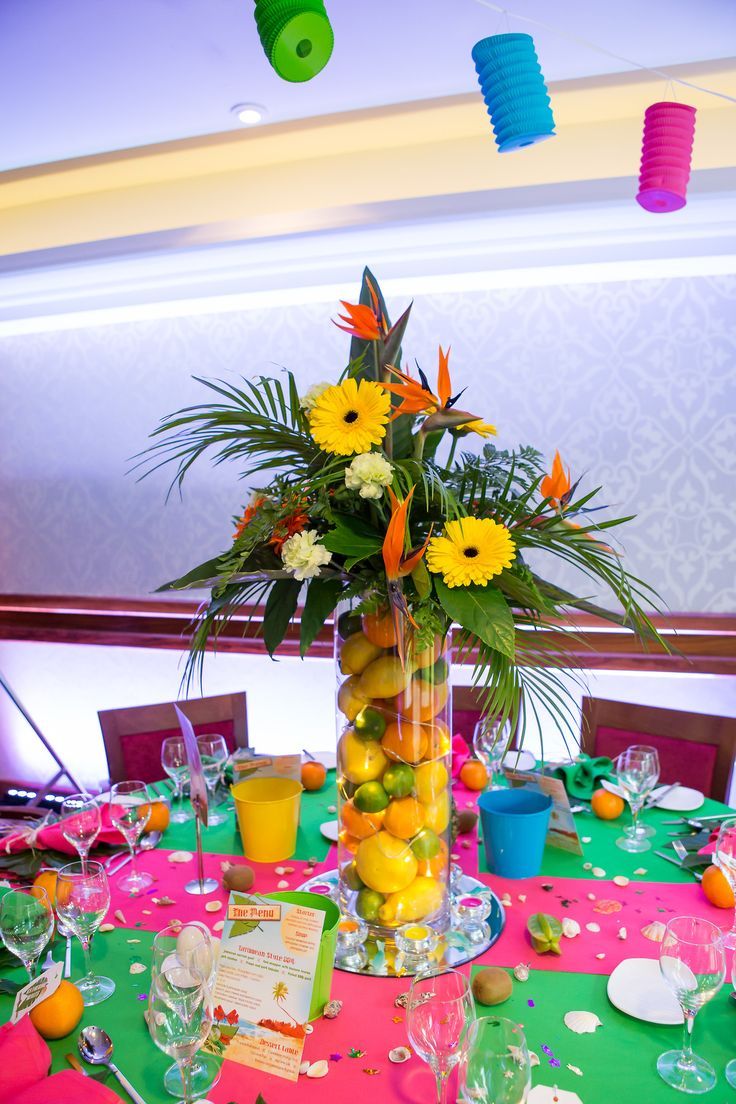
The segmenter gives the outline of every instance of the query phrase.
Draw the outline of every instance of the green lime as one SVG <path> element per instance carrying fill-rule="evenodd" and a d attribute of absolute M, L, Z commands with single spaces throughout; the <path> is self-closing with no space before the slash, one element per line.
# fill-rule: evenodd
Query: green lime
<path fill-rule="evenodd" d="M 343 880 L 350 890 L 356 891 L 360 890 L 364 887 L 364 883 L 358 874 L 355 861 L 352 861 L 343 868 L 342 873 Z"/>
<path fill-rule="evenodd" d="M 405 763 L 392 763 L 383 773 L 382 784 L 385 792 L 392 797 L 402 798 L 412 793 L 415 783 L 415 776 L 412 767 Z"/>
<path fill-rule="evenodd" d="M 415 672 L 415 677 L 423 682 L 438 685 L 446 682 L 449 674 L 449 666 L 447 662 L 444 658 L 439 658 L 436 663 L 425 668 L 420 668 Z"/>
<path fill-rule="evenodd" d="M 369 922 L 375 922 L 378 918 L 379 909 L 385 902 L 385 898 L 383 894 L 366 887 L 360 890 L 357 896 L 355 905 L 358 915 L 363 919 Z"/>
<path fill-rule="evenodd" d="M 353 725 L 355 733 L 363 741 L 380 740 L 384 734 L 386 727 L 386 719 L 378 710 L 369 706 L 365 706 L 360 712 L 356 718 Z"/>
<path fill-rule="evenodd" d="M 369 781 L 359 786 L 354 795 L 353 800 L 355 806 L 359 811 L 367 813 L 375 813 L 384 810 L 390 801 L 383 785 L 377 781 Z"/>
<path fill-rule="evenodd" d="M 411 848 L 416 858 L 423 860 L 427 860 L 436 856 L 440 852 L 441 842 L 439 836 L 432 830 L 428 828 L 424 828 L 417 834 L 411 842 Z"/>
<path fill-rule="evenodd" d="M 362 622 L 360 616 L 351 612 L 345 612 L 339 618 L 337 624 L 338 633 L 341 639 L 345 639 L 354 634 L 362 631 Z"/>

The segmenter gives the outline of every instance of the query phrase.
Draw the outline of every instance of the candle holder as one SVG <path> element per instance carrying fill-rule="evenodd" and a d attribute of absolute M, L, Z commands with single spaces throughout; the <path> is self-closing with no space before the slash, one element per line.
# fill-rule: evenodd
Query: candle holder
<path fill-rule="evenodd" d="M 368 926 L 360 920 L 352 916 L 343 915 L 338 925 L 336 959 L 336 966 L 347 971 L 356 972 L 363 969 L 368 959 L 365 944 L 368 934 Z"/>
<path fill-rule="evenodd" d="M 470 943 L 476 945 L 485 943 L 490 936 L 490 929 L 487 920 L 492 910 L 492 903 L 487 895 L 463 894 L 454 898 L 452 906 L 454 927 L 465 934 Z"/>
<path fill-rule="evenodd" d="M 409 973 L 417 974 L 436 965 L 433 958 L 438 946 L 440 938 L 434 930 L 427 925 L 418 923 L 407 923 L 397 930 L 395 934 L 395 942 L 398 953 L 396 957 L 397 972 L 403 970 Z"/>

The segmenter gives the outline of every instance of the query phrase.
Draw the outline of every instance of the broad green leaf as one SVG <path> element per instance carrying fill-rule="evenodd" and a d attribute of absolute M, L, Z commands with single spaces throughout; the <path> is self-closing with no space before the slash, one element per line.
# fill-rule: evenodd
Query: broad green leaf
<path fill-rule="evenodd" d="M 343 582 L 338 578 L 324 578 L 316 577 L 309 582 L 305 604 L 301 617 L 300 644 L 300 653 L 303 658 L 324 625 L 327 618 L 334 610 L 340 598 L 343 588 Z"/>
<path fill-rule="evenodd" d="M 180 578 L 165 584 L 157 588 L 156 593 L 171 590 L 178 590 L 211 584 L 221 573 L 218 567 L 220 556 L 207 561 L 196 567 Z"/>
<path fill-rule="evenodd" d="M 372 527 L 358 518 L 347 515 L 335 515 L 335 528 L 331 530 L 323 537 L 322 542 L 329 551 L 352 558 L 363 558 L 374 554 L 382 549 L 382 538 Z"/>
<path fill-rule="evenodd" d="M 271 658 L 282 641 L 297 607 L 299 593 L 303 584 L 297 580 L 289 579 L 276 581 L 270 591 L 264 614 L 263 625 L 263 639 Z"/>
<path fill-rule="evenodd" d="M 443 608 L 450 617 L 493 649 L 513 659 L 515 652 L 515 634 L 513 618 L 509 607 L 502 593 L 492 583 L 485 586 L 473 585 L 451 588 L 438 576 L 435 580 L 436 593 Z"/>

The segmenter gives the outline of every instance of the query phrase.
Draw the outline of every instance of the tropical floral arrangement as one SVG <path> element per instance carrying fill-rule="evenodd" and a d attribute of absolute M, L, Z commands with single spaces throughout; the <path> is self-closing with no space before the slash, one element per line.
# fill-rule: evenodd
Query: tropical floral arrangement
<path fill-rule="evenodd" d="M 596 613 L 656 642 L 659 638 L 644 608 L 656 608 L 656 594 L 624 568 L 621 555 L 611 546 L 609 532 L 631 519 L 627 517 L 600 518 L 599 487 L 582 492 L 557 453 L 549 472 L 543 456 L 531 446 L 501 451 L 492 441 L 497 432 L 488 411 L 473 412 L 479 401 L 452 387 L 448 352 L 440 349 L 435 381 L 417 365 L 416 376 L 403 361 L 402 349 L 411 307 L 392 326 L 378 282 L 366 269 L 358 304 L 346 304 L 337 324 L 352 337 L 349 361 L 342 373 L 301 393 L 294 374 L 230 381 L 196 378 L 210 393 L 210 400 L 163 418 L 142 461 L 147 473 L 169 463 L 176 469 L 172 487 L 181 485 L 193 463 L 207 453 L 216 464 L 233 461 L 244 479 L 259 480 L 247 507 L 236 517 L 233 543 L 221 554 L 160 589 L 209 588 L 210 595 L 193 624 L 186 679 L 201 673 L 203 657 L 231 618 L 245 607 L 264 608 L 262 630 L 267 652 L 274 655 L 299 609 L 301 651 L 304 656 L 340 601 L 353 598 L 359 613 L 389 617 L 403 666 L 409 638 L 415 651 L 426 650 L 455 624 L 457 651 L 474 663 L 474 682 L 482 691 L 485 711 L 515 725 L 543 702 L 564 729 L 574 713 L 560 671 L 575 665 L 560 638 L 543 630 L 575 609 Z M 592 592 L 607 588 L 619 608 L 611 613 L 545 579 L 542 566 L 545 557 L 571 565 L 589 577 Z"/>

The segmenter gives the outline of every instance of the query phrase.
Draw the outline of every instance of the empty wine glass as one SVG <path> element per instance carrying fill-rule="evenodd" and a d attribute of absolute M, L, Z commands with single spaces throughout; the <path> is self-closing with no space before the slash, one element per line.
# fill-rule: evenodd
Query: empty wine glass
<path fill-rule="evenodd" d="M 156 934 L 152 947 L 151 979 L 176 967 L 199 973 L 212 988 L 214 984 L 217 962 L 214 946 L 210 932 L 206 925 L 198 921 L 189 921 L 183 927 L 178 923 L 172 923 Z M 219 1078 L 222 1064 L 215 1056 L 204 1053 L 194 1057 L 190 1071 L 191 1088 L 198 1097 L 205 1097 Z M 164 1088 L 173 1096 L 181 1098 L 184 1093 L 179 1066 L 175 1062 L 164 1074 Z"/>
<path fill-rule="evenodd" d="M 86 867 L 87 859 L 101 828 L 101 809 L 95 797 L 79 793 L 65 798 L 60 808 L 61 820 L 60 826 L 64 839 L 77 849 L 83 868 Z"/>
<path fill-rule="evenodd" d="M 110 815 L 112 823 L 116 826 L 125 839 L 131 852 L 131 862 L 130 873 L 118 883 L 120 889 L 134 894 L 139 892 L 153 884 L 153 878 L 145 872 L 139 872 L 137 868 L 136 847 L 151 815 L 151 804 L 147 789 L 142 781 L 125 781 L 113 785 L 110 795 Z"/>
<path fill-rule="evenodd" d="M 216 792 L 222 777 L 222 773 L 229 754 L 224 737 L 214 734 L 206 734 L 197 738 L 204 776 L 209 796 L 208 825 L 213 826 L 227 822 L 228 818 L 225 812 L 216 812 Z"/>
<path fill-rule="evenodd" d="M 732 891 L 736 891 L 736 817 L 726 819 L 722 822 L 717 837 L 713 859 L 714 863 L 722 872 L 731 886 Z M 736 910 L 734 910 L 732 925 L 729 931 L 723 934 L 724 946 L 730 951 L 736 951 Z"/>
<path fill-rule="evenodd" d="M 36 964 L 52 935 L 54 926 L 54 912 L 47 892 L 40 885 L 27 888 L 10 890 L 0 900 L 0 936 L 7 949 L 14 955 L 20 959 L 29 975 L 29 979 L 33 982 L 36 972 Z"/>
<path fill-rule="evenodd" d="M 115 982 L 110 978 L 96 975 L 92 970 L 90 952 L 92 939 L 110 906 L 110 889 L 106 873 L 100 862 L 88 861 L 85 865 L 76 862 L 68 864 L 59 871 L 56 892 L 56 906 L 59 917 L 80 941 L 83 950 L 86 974 L 83 978 L 75 983 L 82 994 L 85 1006 L 95 1005 L 107 999 L 115 990 Z"/>
<path fill-rule="evenodd" d="M 194 1057 L 208 1036 L 213 1020 L 213 1008 L 210 988 L 203 976 L 195 970 L 182 965 L 176 965 L 157 974 L 151 981 L 148 1005 L 148 1022 L 150 1035 L 157 1047 L 176 1061 L 179 1071 L 185 1104 L 192 1104 L 197 1095 L 192 1083 L 191 1070 Z"/>
<path fill-rule="evenodd" d="M 467 1060 L 460 1078 L 460 1099 L 470 1104 L 525 1104 L 531 1084 L 531 1064 L 525 1037 L 520 1025 L 502 1017 L 488 1016 L 477 1019 L 469 1028 Z"/>
<path fill-rule="evenodd" d="M 725 1075 L 728 1082 L 733 1088 L 736 1088 L 736 1059 L 732 1059 L 725 1067 Z M 736 990 L 736 957 L 734 957 L 731 975 L 731 982 L 734 989 Z"/>
<path fill-rule="evenodd" d="M 488 772 L 489 780 L 488 789 L 495 789 L 495 775 L 502 772 L 503 760 L 511 740 L 511 723 L 502 724 L 499 718 L 493 717 L 486 717 L 478 721 L 474 726 L 473 745 L 476 756 L 485 766 Z"/>
<path fill-rule="evenodd" d="M 416 1053 L 427 1063 L 435 1074 L 438 1104 L 448 1104 L 448 1081 L 453 1068 L 465 1059 L 468 1041 L 468 1029 L 474 1018 L 474 1004 L 468 978 L 457 970 L 447 970 L 442 972 L 417 974 L 411 984 L 407 1006 L 407 1033 Z"/>
<path fill-rule="evenodd" d="M 708 1062 L 692 1052 L 692 1032 L 696 1014 L 720 989 L 725 978 L 726 964 L 721 930 L 709 921 L 695 917 L 681 916 L 669 920 L 660 949 L 660 970 L 665 981 L 675 995 L 682 1008 L 685 1024 L 682 1050 L 671 1050 L 660 1055 L 657 1062 L 658 1072 L 665 1082 L 674 1088 L 687 1093 L 704 1093 L 715 1087 L 716 1073 Z"/>
<path fill-rule="evenodd" d="M 174 797 L 172 802 L 171 823 L 185 823 L 193 818 L 193 811 L 184 801 L 184 787 L 189 778 L 189 766 L 185 743 L 182 737 L 175 736 L 164 739 L 161 748 L 161 764 L 165 772 L 174 784 Z"/>
<path fill-rule="evenodd" d="M 620 849 L 630 852 L 642 852 L 651 849 L 651 843 L 638 832 L 638 817 L 643 804 L 659 778 L 659 761 L 656 749 L 647 746 L 635 745 L 627 749 L 618 756 L 616 763 L 618 783 L 631 808 L 632 816 L 631 830 L 626 829 L 626 834 L 616 840 L 616 844 Z"/>

